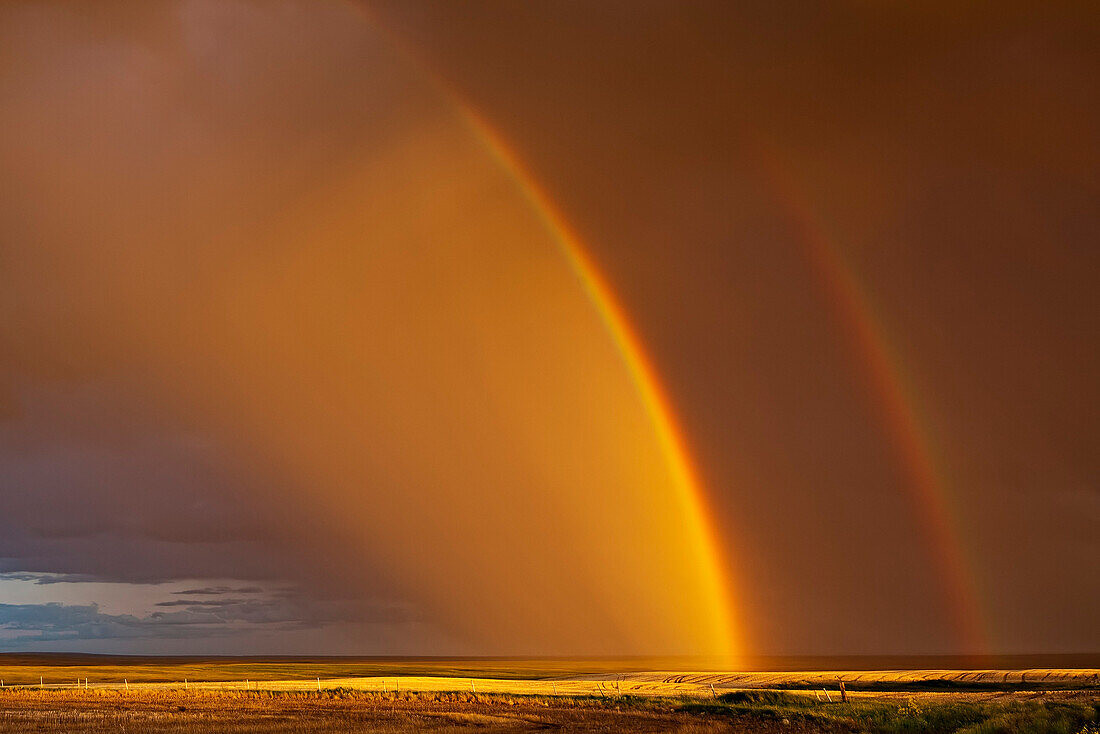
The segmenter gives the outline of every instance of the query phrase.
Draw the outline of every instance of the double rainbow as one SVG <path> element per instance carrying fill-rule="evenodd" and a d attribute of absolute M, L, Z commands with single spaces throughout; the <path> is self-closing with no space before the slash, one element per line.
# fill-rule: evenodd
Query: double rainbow
<path fill-rule="evenodd" d="M 974 653 L 988 652 L 988 641 L 967 556 L 953 519 L 947 483 L 914 392 L 890 336 L 855 268 L 846 259 L 837 237 L 831 237 L 778 156 L 769 152 L 764 155 L 766 173 L 804 243 L 808 260 L 818 275 L 853 351 L 896 454 L 920 514 L 942 578 L 959 649 Z M 687 441 L 653 363 L 619 301 L 572 227 L 497 129 L 478 113 L 452 84 L 435 72 L 405 40 L 360 2 L 348 1 L 435 85 L 442 96 L 450 102 L 471 133 L 506 172 L 554 238 L 613 341 L 641 401 L 649 415 L 671 475 L 679 503 L 693 528 L 691 550 L 699 565 L 709 601 L 710 638 L 716 654 L 731 662 L 744 652 L 741 627 L 734 614 L 731 594 L 734 585 L 715 534 L 704 489 L 687 447 Z"/>

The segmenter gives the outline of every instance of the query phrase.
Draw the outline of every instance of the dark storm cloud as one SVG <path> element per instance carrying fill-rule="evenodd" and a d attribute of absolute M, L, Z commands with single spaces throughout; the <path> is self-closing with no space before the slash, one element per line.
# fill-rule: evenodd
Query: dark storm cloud
<path fill-rule="evenodd" d="M 233 577 L 272 569 L 239 567 L 236 557 L 223 553 L 226 546 L 263 552 L 272 561 L 277 557 L 278 521 L 253 499 L 264 487 L 255 473 L 246 473 L 206 436 L 184 427 L 152 422 L 149 416 L 128 412 L 126 394 L 103 384 L 79 386 L 53 384 L 25 391 L 20 417 L 0 423 L 0 486 L 5 490 L 5 511 L 0 517 L 0 563 L 6 570 L 48 572 L 37 577 L 37 583 L 56 583 L 58 579 L 148 581 L 185 577 Z M 186 546 L 184 554 L 172 549 Z"/>
<path fill-rule="evenodd" d="M 88 583 L 101 580 L 90 574 L 65 574 L 18 572 L 0 572 L 0 580 L 22 581 L 31 582 L 37 585 L 67 584 L 78 583 Z M 2 567 L 2 561 L 0 561 L 0 567 Z"/>
<path fill-rule="evenodd" d="M 411 618 L 408 609 L 399 605 L 355 601 L 323 600 L 293 597 L 286 598 L 214 601 L 187 603 L 182 611 L 168 612 L 157 611 L 142 617 L 126 614 L 109 614 L 101 612 L 97 604 L 79 605 L 55 603 L 14 605 L 0 603 L 0 638 L 7 647 L 28 647 L 40 642 L 148 638 L 175 640 L 248 634 L 257 628 L 310 629 L 343 622 L 392 624 L 408 622 Z M 177 602 L 162 602 L 159 606 L 176 606 Z"/>
<path fill-rule="evenodd" d="M 260 587 L 243 587 L 237 588 L 225 586 L 212 586 L 171 592 L 176 595 L 187 595 L 191 596 L 198 595 L 203 596 L 234 594 L 251 594 L 262 593 L 264 590 Z"/>
<path fill-rule="evenodd" d="M 373 623 L 400 623 L 410 621 L 412 616 L 408 607 L 397 604 L 384 604 L 362 600 L 326 599 L 294 593 L 265 599 L 240 599 L 189 601 L 185 600 L 173 600 L 157 603 L 157 608 L 181 608 L 179 612 L 154 611 L 148 618 L 156 624 L 229 624 L 239 622 L 251 624 L 282 624 L 306 627 L 317 627 L 340 622 Z"/>
<path fill-rule="evenodd" d="M 97 605 L 65 605 L 57 603 L 21 605 L 0 604 L 0 630 L 16 633 L 14 638 L 9 637 L 4 640 L 6 646 L 19 646 L 41 641 L 73 639 L 111 639 L 141 637 L 156 633 L 155 626 L 144 625 L 142 620 L 131 615 L 110 615 L 100 613 Z M 179 631 L 173 630 L 174 637 Z"/>
<path fill-rule="evenodd" d="M 159 602 L 155 605 L 159 607 L 194 607 L 198 608 L 207 607 L 214 607 L 235 606 L 244 603 L 239 599 L 228 599 L 224 600 L 175 600 Z"/>

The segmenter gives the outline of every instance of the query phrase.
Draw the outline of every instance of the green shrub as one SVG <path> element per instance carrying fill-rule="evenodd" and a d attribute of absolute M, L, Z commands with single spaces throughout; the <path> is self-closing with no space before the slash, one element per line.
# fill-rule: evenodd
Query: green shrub
<path fill-rule="evenodd" d="M 721 694 L 716 698 L 720 703 L 731 704 L 743 704 L 769 706 L 783 706 L 806 707 L 815 702 L 807 696 L 776 690 L 741 690 Z"/>

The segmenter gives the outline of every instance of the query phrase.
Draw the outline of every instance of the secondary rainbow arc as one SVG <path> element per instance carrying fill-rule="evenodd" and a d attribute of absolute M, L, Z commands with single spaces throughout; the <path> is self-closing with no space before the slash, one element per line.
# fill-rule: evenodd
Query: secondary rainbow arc
<path fill-rule="evenodd" d="M 927 422 L 922 416 L 915 390 L 906 378 L 906 370 L 876 305 L 854 266 L 846 258 L 839 238 L 832 235 L 774 146 L 760 136 L 752 136 L 762 170 L 795 225 L 811 266 L 816 272 L 837 319 L 852 346 L 857 367 L 869 383 L 871 401 L 875 403 L 920 516 L 944 586 L 957 643 L 966 653 L 987 654 L 991 651 L 990 637 L 976 588 L 975 576 L 954 517 L 948 485 Z"/>

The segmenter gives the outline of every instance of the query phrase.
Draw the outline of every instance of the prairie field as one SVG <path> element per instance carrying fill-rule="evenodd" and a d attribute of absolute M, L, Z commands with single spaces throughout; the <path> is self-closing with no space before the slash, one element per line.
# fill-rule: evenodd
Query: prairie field
<path fill-rule="evenodd" d="M 299 660 L 104 658 L 81 656 L 0 656 L 0 732 L 403 732 L 524 731 L 537 730 L 627 732 L 931 732 L 977 734 L 1048 732 L 1100 734 L 1100 670 L 1093 668 L 751 671 L 747 672 L 638 670 L 647 661 L 483 660 Z"/>
<path fill-rule="evenodd" d="M 947 734 L 1041 733 L 1092 734 L 1099 731 L 1100 698 L 1089 692 L 1062 692 L 1032 695 L 967 693 L 863 696 L 827 702 L 803 693 L 761 690 L 729 692 L 708 698 L 687 696 L 550 696 L 448 692 L 374 692 L 342 688 L 314 691 L 142 689 L 7 689 L 0 693 L 0 732 L 93 732 L 104 731 L 257 734 L 264 732 L 306 734 L 336 732 L 517 732 L 545 730 L 568 732 L 869 732 L 876 733 L 929 732 Z"/>

